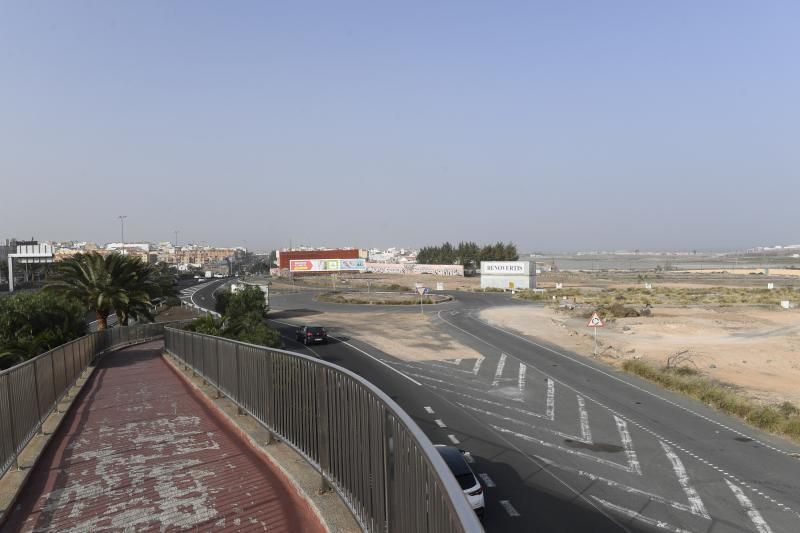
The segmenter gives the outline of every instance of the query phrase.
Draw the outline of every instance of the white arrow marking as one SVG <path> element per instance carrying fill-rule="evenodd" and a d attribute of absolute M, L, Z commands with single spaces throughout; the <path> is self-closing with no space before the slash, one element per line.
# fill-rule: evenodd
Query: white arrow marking
<path fill-rule="evenodd" d="M 518 387 L 520 391 L 524 390 L 526 382 L 526 365 L 521 363 L 520 362 L 519 370 Z"/>
<path fill-rule="evenodd" d="M 673 526 L 663 521 L 643 516 L 635 511 L 616 505 L 597 497 L 592 496 L 593 499 L 602 505 L 606 507 L 630 518 L 635 519 L 655 527 L 676 533 L 692 533 L 687 530 Z"/>
<path fill-rule="evenodd" d="M 492 386 L 497 386 L 505 365 L 506 357 L 507 357 L 505 353 L 502 353 L 498 362 L 496 369 L 495 376 L 493 381 Z"/>
<path fill-rule="evenodd" d="M 476 361 L 472 370 L 473 375 L 478 375 L 478 373 L 480 369 L 482 363 L 485 358 L 481 355 Z"/>
<path fill-rule="evenodd" d="M 738 486 L 734 484 L 725 477 L 725 480 L 731 490 L 735 495 L 740 504 L 745 510 L 748 516 L 755 526 L 759 533 L 771 533 L 771 529 L 758 511 L 756 510 L 751 501 Z"/>
<path fill-rule="evenodd" d="M 688 475 L 684 466 L 680 459 L 666 443 L 659 441 L 672 465 L 680 485 L 688 499 L 692 512 L 706 518 L 711 518 L 697 492 L 690 484 Z"/>

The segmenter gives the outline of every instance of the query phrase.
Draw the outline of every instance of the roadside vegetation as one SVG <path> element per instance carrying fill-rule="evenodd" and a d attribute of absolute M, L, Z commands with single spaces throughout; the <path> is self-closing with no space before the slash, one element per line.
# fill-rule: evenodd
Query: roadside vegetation
<path fill-rule="evenodd" d="M 786 287 L 773 289 L 759 288 L 704 287 L 690 288 L 655 287 L 651 289 L 638 288 L 591 290 L 572 288 L 549 290 L 543 292 L 519 291 L 515 294 L 516 298 L 534 301 L 547 301 L 559 305 L 565 298 L 572 303 L 601 307 L 610 307 L 614 304 L 646 306 L 644 305 L 672 305 L 677 306 L 700 305 L 718 305 L 722 306 L 743 305 L 777 305 L 783 300 L 797 301 L 800 296 L 800 290 Z"/>
<path fill-rule="evenodd" d="M 216 310 L 223 316 L 217 319 L 212 316 L 205 316 L 195 319 L 192 323 L 185 327 L 186 330 L 211 335 L 223 337 L 248 343 L 271 347 L 281 347 L 280 333 L 266 324 L 267 310 L 263 292 L 256 286 L 246 286 L 241 290 L 235 293 L 228 291 L 219 291 L 216 296 L 217 303 Z"/>
<path fill-rule="evenodd" d="M 727 414 L 737 416 L 754 426 L 767 431 L 784 435 L 800 442 L 800 409 L 789 401 L 776 405 L 764 405 L 743 396 L 731 388 L 701 375 L 698 370 L 690 366 L 668 367 L 660 367 L 638 359 L 623 361 L 622 368 L 626 371 L 656 383 L 668 389 L 683 393 Z"/>
<path fill-rule="evenodd" d="M 0 370 L 16 365 L 47 351 L 86 334 L 87 328 L 85 317 L 87 311 L 79 302 L 62 297 L 43 293 L 42 291 L 13 294 L 0 300 Z"/>
<path fill-rule="evenodd" d="M 366 293 L 362 292 L 348 293 L 329 293 L 318 295 L 317 300 L 322 302 L 342 304 L 388 305 L 420 305 L 420 296 L 415 294 L 408 294 L 396 293 L 392 294 L 380 293 Z M 441 295 L 427 295 L 422 298 L 423 305 L 441 303 L 452 299 L 452 297 Z"/>
<path fill-rule="evenodd" d="M 422 264 L 461 265 L 467 268 L 478 268 L 481 261 L 517 261 L 519 256 L 516 246 L 510 242 L 506 244 L 501 242 L 487 245 L 482 247 L 473 242 L 462 242 L 455 246 L 448 242 L 438 246 L 426 246 L 419 251 L 417 257 L 417 263 Z"/>

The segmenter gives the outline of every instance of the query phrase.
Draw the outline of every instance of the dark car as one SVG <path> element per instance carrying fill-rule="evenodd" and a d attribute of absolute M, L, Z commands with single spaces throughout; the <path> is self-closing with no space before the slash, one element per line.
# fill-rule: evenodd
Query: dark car
<path fill-rule="evenodd" d="M 463 452 L 457 448 L 445 445 L 435 445 L 437 450 L 444 460 L 458 482 L 466 497 L 470 505 L 479 517 L 483 517 L 485 505 L 484 501 L 483 488 L 464 457 Z"/>
<path fill-rule="evenodd" d="M 303 326 L 296 331 L 296 340 L 302 342 L 306 345 L 320 343 L 328 343 L 328 338 L 326 330 L 322 327 L 318 326 Z"/>

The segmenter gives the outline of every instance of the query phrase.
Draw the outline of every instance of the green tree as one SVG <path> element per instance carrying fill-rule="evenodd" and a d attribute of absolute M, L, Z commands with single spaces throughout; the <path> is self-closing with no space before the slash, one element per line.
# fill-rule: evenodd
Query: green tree
<path fill-rule="evenodd" d="M 148 308 L 152 298 L 163 295 L 162 286 L 157 282 L 158 273 L 154 267 L 146 264 L 137 258 L 114 253 L 104 256 L 96 252 L 85 254 L 78 254 L 55 265 L 55 274 L 45 287 L 45 291 L 78 301 L 88 310 L 95 313 L 99 329 L 106 329 L 106 318 L 111 311 L 115 311 L 122 325 L 128 325 L 130 318 L 153 320 Z"/>
<path fill-rule="evenodd" d="M 85 308 L 76 301 L 41 292 L 20 293 L 0 299 L 0 369 L 10 367 L 86 334 Z"/>

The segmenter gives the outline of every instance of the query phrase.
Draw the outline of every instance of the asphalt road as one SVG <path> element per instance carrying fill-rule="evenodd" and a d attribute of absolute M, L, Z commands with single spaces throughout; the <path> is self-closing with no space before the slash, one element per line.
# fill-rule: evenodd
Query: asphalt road
<path fill-rule="evenodd" d="M 273 296 L 271 316 L 286 340 L 287 349 L 308 352 L 356 372 L 384 390 L 410 414 L 434 443 L 454 444 L 470 453 L 475 471 L 484 482 L 487 508 L 484 524 L 487 531 L 598 531 L 799 532 L 800 524 L 800 448 L 755 430 L 697 403 L 570 352 L 488 325 L 479 319 L 479 309 L 494 305 L 525 305 L 498 294 L 454 293 L 457 301 L 427 309 L 436 326 L 482 354 L 480 358 L 407 363 L 334 329 L 332 343 L 307 348 L 294 341 L 294 326 L 322 310 L 356 311 L 358 307 L 317 303 L 309 293 Z M 419 308 L 385 307 L 382 311 L 419 312 Z"/>

